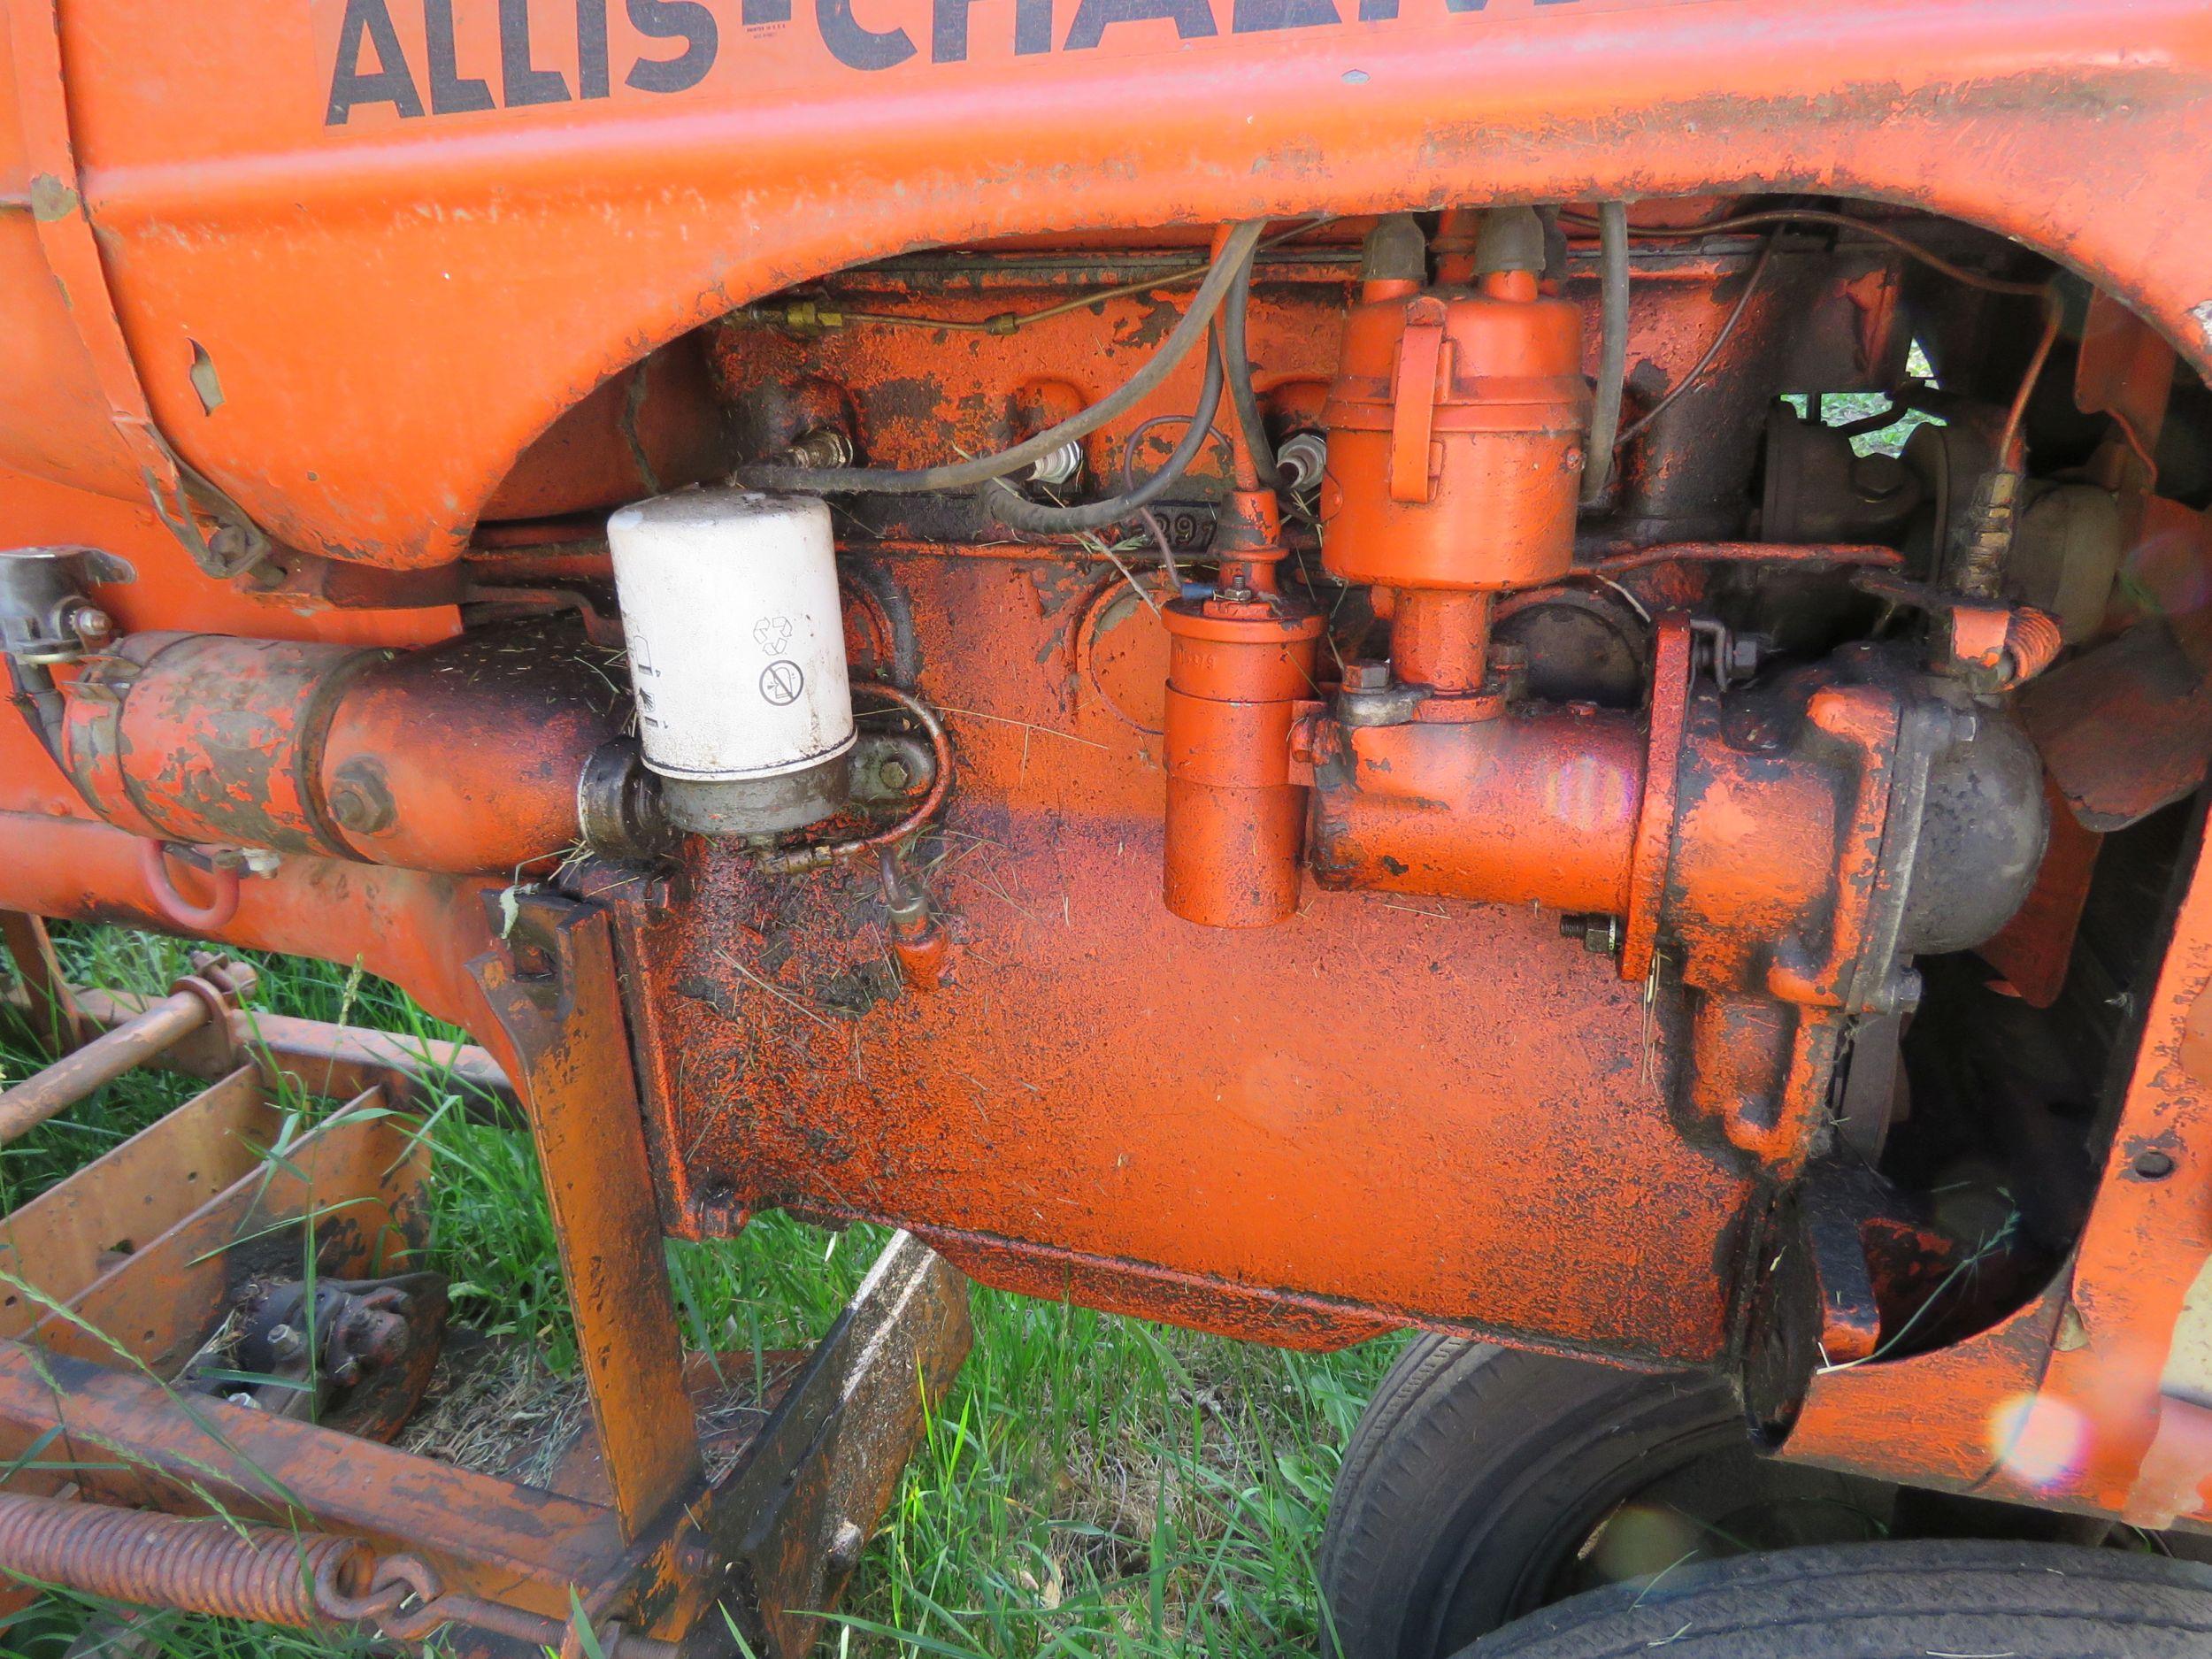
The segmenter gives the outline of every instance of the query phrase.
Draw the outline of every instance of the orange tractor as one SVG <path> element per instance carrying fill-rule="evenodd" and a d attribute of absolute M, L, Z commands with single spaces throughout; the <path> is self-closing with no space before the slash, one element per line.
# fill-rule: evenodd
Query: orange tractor
<path fill-rule="evenodd" d="M 477 1040 L 445 1058 L 527 1115 L 558 1225 L 602 1463 L 588 1496 L 449 1471 L 381 1445 L 435 1322 L 436 1291 L 394 1279 L 421 1194 L 366 1142 L 323 1148 L 386 1217 L 321 1265 L 357 1288 L 299 1363 L 342 1400 L 382 1379 L 360 1433 L 172 1389 L 241 1290 L 183 1244 L 79 1262 L 19 1213 L 19 1271 L 40 1291 L 0 1342 L 0 1451 L 85 1440 L 112 1463 L 0 1490 L 0 1569 L 140 1602 L 369 1628 L 472 1654 L 803 1652 L 965 1339 L 959 1278 L 1309 1349 L 1420 1328 L 1347 1456 L 1321 1569 L 1347 1659 L 1513 1655 L 2185 1654 L 2211 1643 L 2212 1302 L 2212 875 L 2200 857 L 2212 708 L 2212 11 L 2185 0 L 7 0 L 0 124 L 0 626 L 14 705 L 0 724 L 0 890 L 29 1006 L 79 1046 L 0 1102 L 12 1134 L 149 1056 L 237 1076 L 236 969 L 212 962 L 162 1003 L 69 990 L 32 918 L 96 920 L 365 967 Z M 768 1208 L 908 1230 L 742 1458 L 702 1454 L 659 1240 L 728 1236 Z M 1605 1517 L 1636 1499 L 1773 1547 L 1641 1592 L 1572 1600 Z M 424 1080 L 389 1042 L 279 1021 L 278 1055 L 403 1110 Z M 165 1210 L 165 1239 L 221 1236 L 285 1200 Z M 152 1199 L 150 1163 L 76 1192 L 98 1219 Z M 269 1530 L 211 1525 L 211 1492 Z"/>

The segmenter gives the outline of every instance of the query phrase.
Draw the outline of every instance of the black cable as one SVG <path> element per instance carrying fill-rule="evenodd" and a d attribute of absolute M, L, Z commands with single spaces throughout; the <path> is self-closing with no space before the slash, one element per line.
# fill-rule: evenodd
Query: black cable
<path fill-rule="evenodd" d="M 2047 280 L 2023 281 L 1995 278 L 1962 267 L 1881 224 L 1825 210 L 1808 208 L 1781 208 L 1745 213 L 1707 224 L 1686 227 L 1640 227 L 1637 234 L 1644 237 L 1684 241 L 1765 226 L 1783 226 L 1793 221 L 1859 231 L 1884 242 L 1949 279 L 1994 294 L 2038 296 L 2048 287 Z M 1589 221 L 1575 215 L 1563 215 L 1563 219 L 1578 229 L 1589 229 Z"/>
<path fill-rule="evenodd" d="M 1610 202 L 1599 204 L 1601 262 L 1601 335 L 1600 365 L 1583 495 L 1585 503 L 1599 502 L 1612 480 L 1623 403 L 1630 318 L 1629 242 L 1625 203 Z"/>
<path fill-rule="evenodd" d="M 63 758 L 62 733 L 65 718 L 65 703 L 50 672 L 42 666 L 19 663 L 14 655 L 4 655 L 8 672 L 9 701 L 17 705 L 32 736 L 65 777 L 70 775 Z"/>
<path fill-rule="evenodd" d="M 1764 276 L 1782 235 L 1778 228 L 1767 238 L 1729 315 L 1699 361 L 1652 406 L 1617 437 L 1612 447 L 1617 452 L 1650 426 L 1703 378 L 1711 368 L 1744 316 Z"/>
<path fill-rule="evenodd" d="M 1138 453 L 1144 439 L 1158 426 L 1171 425 L 1187 425 L 1194 417 L 1182 413 L 1168 413 L 1149 418 L 1132 431 L 1123 443 L 1122 477 L 1124 492 L 1133 490 L 1139 486 L 1134 465 Z M 1217 424 L 1208 428 L 1208 435 L 1221 447 L 1225 459 L 1233 456 L 1233 449 L 1230 440 Z"/>
<path fill-rule="evenodd" d="M 1000 480 L 993 480 L 984 494 L 987 509 L 998 521 L 1014 528 L 1040 532 L 1070 532 L 1096 529 L 1125 520 L 1161 496 L 1179 480 L 1208 439 L 1223 388 L 1222 354 L 1210 329 L 1205 375 L 1189 426 L 1158 472 L 1132 490 L 1093 503 L 1065 506 L 1033 502 Z"/>
<path fill-rule="evenodd" d="M 964 489 L 984 485 L 1024 470 L 1066 443 L 1086 436 L 1126 412 L 1155 390 L 1212 327 L 1212 320 L 1225 296 L 1244 276 L 1266 221 L 1248 219 L 1233 227 L 1187 310 L 1152 358 L 1124 384 L 1094 404 L 996 455 L 922 469 L 861 468 L 814 468 L 772 465 L 741 467 L 737 480 L 750 488 L 816 494 L 861 493 L 903 494 Z M 1209 346 L 1209 369 L 1218 389 L 1217 354 Z"/>
<path fill-rule="evenodd" d="M 1233 285 L 1225 301 L 1218 344 L 1223 357 L 1233 409 L 1253 462 L 1258 482 L 1268 490 L 1281 490 L 1282 478 L 1271 444 L 1267 435 L 1253 380 L 1253 369 L 1247 343 L 1247 326 L 1254 262 L 1248 257 L 1238 281 Z"/>

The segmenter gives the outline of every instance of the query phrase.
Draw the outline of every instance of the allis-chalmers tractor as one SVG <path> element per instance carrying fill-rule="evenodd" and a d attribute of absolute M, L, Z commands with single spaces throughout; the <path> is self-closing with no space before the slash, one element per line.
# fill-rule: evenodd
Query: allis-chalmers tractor
<path fill-rule="evenodd" d="M 31 1585 L 489 1655 L 806 1652 L 967 1342 L 964 1279 L 1309 1350 L 1419 1329 L 1347 1453 L 1320 1565 L 1333 1641 L 1349 1659 L 1508 1654 L 2184 1655 L 2211 1647 L 2212 870 L 2200 857 L 2212 686 L 2212 8 L 2165 0 L 7 0 L 0 64 L 0 890 L 25 1012 L 62 1057 L 0 1098 L 10 1139 L 148 1062 L 211 1079 L 192 1103 L 8 1217 L 0 1337 L 0 1569 Z M 457 1468 L 392 1445 L 435 1358 L 444 1291 L 417 1266 L 432 1170 L 411 1120 L 451 1078 L 528 1124 L 552 1204 L 592 1416 L 588 1444 L 549 1477 Z M 904 1230 L 742 1447 L 694 1426 L 718 1378 L 682 1351 L 661 1240 L 728 1237 L 766 1209 Z M 64 981 L 40 918 L 119 925 L 360 966 L 475 1040 L 439 1053 L 239 1008 L 250 969 L 212 949 L 164 999 Z M 1632 1503 L 1689 1517 L 1739 1554 L 1592 1597 L 1607 1520 Z M 289 1086 L 351 1102 L 274 1164 L 256 1150 Z"/>

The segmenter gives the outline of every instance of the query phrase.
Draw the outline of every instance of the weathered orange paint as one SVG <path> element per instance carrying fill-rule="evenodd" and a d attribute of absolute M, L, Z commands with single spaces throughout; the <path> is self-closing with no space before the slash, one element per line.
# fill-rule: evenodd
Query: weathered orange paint
<path fill-rule="evenodd" d="M 481 905 L 504 881 L 430 874 L 302 856 L 285 859 L 274 874 L 244 880 L 236 916 L 209 936 L 227 943 L 350 964 L 405 986 L 432 1015 L 483 1033 L 488 1018 L 464 967 L 492 935 Z M 57 918 L 95 920 L 165 932 L 167 925 L 146 892 L 139 872 L 137 838 L 85 818 L 0 811 L 0 841 L 9 854 L 0 864 L 0 904 Z"/>
<path fill-rule="evenodd" d="M 1295 704 L 1313 694 L 1316 648 L 1324 623 L 1310 609 L 1267 593 L 1243 599 L 1176 600 L 1163 613 L 1171 641 L 1165 707 L 1164 889 L 1167 909 L 1188 921 L 1217 926 L 1260 926 L 1284 920 L 1296 912 L 1302 879 L 1303 792 L 1292 780 L 1291 734 Z"/>
<path fill-rule="evenodd" d="M 2182 234 L 2208 196 L 2207 19 L 2185 0 L 2110 11 L 2021 1 L 1927 0 L 1871 12 L 1843 0 L 1494 5 L 1460 14 L 1409 4 L 1394 23 L 1238 35 L 1224 0 L 1210 35 L 1181 42 L 1167 22 L 1118 26 L 1095 47 L 1016 57 L 1007 35 L 978 22 L 961 62 L 930 62 L 927 9 L 909 0 L 872 20 L 918 53 L 875 73 L 836 62 L 810 27 L 726 39 L 712 73 L 686 94 L 638 92 L 615 73 L 609 98 L 405 120 L 384 105 L 325 125 L 337 10 L 262 4 L 213 13 L 155 0 L 102 0 L 64 14 L 60 58 L 75 77 L 65 137 L 149 406 L 170 442 L 281 542 L 415 567 L 448 560 L 527 440 L 643 349 L 750 296 L 911 244 L 1051 229 L 1469 202 L 1740 191 L 1770 183 L 1909 202 L 1981 223 L 2059 255 L 2151 316 L 2200 369 L 2212 347 L 2191 311 L 2210 296 Z M 53 72 L 48 12 L 12 11 L 17 79 L 36 90 Z M 323 385 L 296 369 L 344 319 L 346 420 L 328 419 Z M 555 7 L 536 20 L 543 61 L 575 65 L 573 22 Z M 191 384 L 195 340 L 220 375 L 227 401 L 211 415 Z M 400 7 L 401 43 L 419 83 L 425 59 L 419 12 Z M 52 142 L 10 157 L 6 189 L 21 192 Z M 618 64 L 667 50 L 620 31 Z M 465 9 L 475 55 L 491 50 L 481 6 Z M 469 420 L 451 420 L 450 387 L 468 387 Z M 27 296 L 42 280 L 18 258 Z"/>
<path fill-rule="evenodd" d="M 565 99 L 436 111 L 419 10 L 396 8 L 409 87 L 434 107 L 330 104 L 342 6 L 77 0 L 9 11 L 0 145 L 0 501 L 16 541 L 88 541 L 131 557 L 139 580 L 97 595 L 131 630 L 233 634 L 256 651 L 421 645 L 456 633 L 483 518 L 580 511 L 705 468 L 687 411 L 714 403 L 671 342 L 777 290 L 904 252 L 1003 237 L 1048 265 L 1071 249 L 1200 248 L 1218 221 L 1427 209 L 1649 196 L 1827 190 L 1947 212 L 2049 254 L 2139 311 L 2192 365 L 2212 366 L 2204 234 L 2212 191 L 2212 18 L 2184 0 L 2104 9 L 2036 1 L 1523 0 L 1255 34 L 1220 0 L 1202 31 L 1155 19 L 1081 33 L 1064 5 L 1039 51 L 979 13 L 955 53 L 919 0 L 872 9 L 878 69 L 834 55 L 816 14 L 772 33 L 726 27 L 713 71 L 677 93 L 625 78 L 676 51 L 616 21 L 603 96 L 568 6 L 526 8 Z M 1809 699 L 1818 764 L 1746 758 L 1690 687 L 1686 636 L 1662 626 L 1649 712 L 1356 733 L 1372 886 L 1444 897 L 1413 906 L 1326 891 L 1298 915 L 1296 704 L 1316 695 L 1317 626 L 1267 600 L 1118 605 L 1133 581 L 1066 546 L 959 557 L 918 536 L 873 551 L 906 610 L 856 631 L 911 656 L 959 739 L 959 783 L 929 879 L 958 966 L 926 997 L 887 987 L 872 879 L 841 871 L 772 881 L 735 850 L 693 848 L 677 885 L 610 892 L 631 975 L 627 1010 L 661 1194 L 677 1226 L 715 1233 L 760 1203 L 910 1223 L 999 1281 L 1279 1340 L 1335 1343 L 1409 1321 L 1656 1365 L 1726 1360 L 1769 1177 L 1793 1171 L 1820 1111 L 1879 876 L 1894 705 L 1846 687 Z M 108 815 L 135 831 L 232 841 L 252 816 L 290 856 L 243 887 L 223 939 L 365 963 L 516 1058 L 459 965 L 489 948 L 482 872 L 548 851 L 578 727 L 544 737 L 525 811 L 490 808 L 517 749 L 419 726 L 406 697 L 349 703 L 326 740 L 401 765 L 422 814 L 365 841 L 318 818 L 316 764 L 268 791 L 230 771 L 198 796 L 176 769 L 204 751 L 219 699 L 189 695 L 148 729 L 138 794 L 92 779 Z M 2133 1515 L 2168 1512 L 2203 1425 L 2148 1387 L 2203 1230 L 2193 1019 L 2212 895 L 2186 909 L 2127 1120 L 2177 1152 L 2175 1177 L 2131 1183 L 2124 1134 L 2075 1276 L 2090 1340 L 2055 1357 L 2057 1311 L 2032 1309 L 1975 1350 L 1824 1378 L 1799 1431 L 1808 1452 L 1935 1478 L 1985 1425 L 1929 1410 L 1929 1389 L 2036 1379 L 2107 1436 L 2056 1499 Z M 719 391 L 775 383 L 774 442 L 843 412 L 890 465 L 1003 442 L 1120 380 L 1174 310 L 1155 291 L 1000 334 L 860 325 L 818 342 L 731 319 L 708 345 Z M 1379 532 L 1348 565 L 1390 586 L 1400 664 L 1450 690 L 1484 683 L 1483 607 L 1423 595 L 1559 575 L 1572 546 L 1550 473 L 1548 503 L 1427 548 Z M 0 903 L 53 915 L 157 923 L 129 835 L 101 826 L 14 722 L 0 720 Z M 1345 226 L 1254 303 L 1270 407 L 1312 414 L 1341 373 L 1407 419 L 1361 349 L 1338 360 Z M 207 480 L 203 518 L 233 505 L 280 545 L 248 584 L 204 578 L 162 522 L 190 471 Z M 1715 338 L 1741 264 L 1685 268 L 1687 296 L 1631 345 L 1671 383 Z M 1559 301 L 1490 295 L 1548 319 L 1539 374 L 1561 399 L 1594 349 L 1586 286 Z M 1011 302 L 956 269 L 932 290 L 861 272 L 838 288 L 979 322 Z M 1620 974 L 1534 916 L 1458 896 L 1587 906 L 1626 918 Z M 1878 265 L 1848 289 L 1870 360 L 1895 340 L 1896 273 Z M 1087 446 L 1093 477 L 1118 475 L 1138 419 L 1190 409 L 1191 362 L 1150 403 Z M 2150 511 L 2178 589 L 2201 580 L 2201 526 Z M 460 5 L 464 74 L 496 64 L 490 5 Z M 1345 532 L 1413 462 L 1359 460 Z M 1157 903 L 1160 866 L 1185 915 L 1281 923 L 1261 934 L 1196 929 Z M 1162 714 L 1112 665 L 1171 662 Z M 300 709 L 284 703 L 264 750 L 294 748 Z M 2121 373 L 2105 405 L 2133 411 L 2142 376 Z"/>
<path fill-rule="evenodd" d="M 2212 1256 L 2212 1160 L 2205 1153 L 2212 1111 L 2212 869 L 2200 859 L 2160 974 L 2095 1203 L 2074 1259 L 2040 1298 L 1993 1330 L 1930 1354 L 1818 1374 L 1782 1455 L 1832 1466 L 1863 1468 L 1982 1496 L 2119 1517 L 2146 1528 L 2168 1528 L 2178 1517 L 2212 1524 L 2212 1414 L 2198 1397 L 2205 1348 L 2204 1275 Z"/>
<path fill-rule="evenodd" d="M 1323 785 L 1316 792 L 1311 842 L 1317 876 L 1326 886 L 1537 905 L 1561 911 L 1624 916 L 1629 913 L 1629 859 L 1645 782 L 1646 736 L 1637 717 L 1612 711 L 1532 708 L 1477 722 L 1331 729 L 1333 742 L 1316 757 Z"/>
<path fill-rule="evenodd" d="M 1327 568 L 1348 581 L 1401 589 L 1495 590 L 1556 581 L 1571 565 L 1590 396 L 1584 379 L 1581 308 L 1563 299 L 1540 297 L 1528 273 L 1499 272 L 1472 292 L 1387 293 L 1396 283 L 1373 281 L 1347 315 L 1336 380 L 1321 419 L 1331 434 L 1330 463 L 1318 508 L 1331 532 L 1323 549 Z"/>
<path fill-rule="evenodd" d="M 1713 1268 L 1758 1207 L 1747 1164 L 1719 1140 L 1686 1141 L 1665 1100 L 1674 1055 L 1671 1014 L 1647 1022 L 1639 992 L 1539 914 L 1442 900 L 1393 907 L 1357 895 L 1315 893 L 1292 919 L 1261 930 L 1194 926 L 1160 905 L 1158 817 L 1079 818 L 979 794 L 971 782 L 955 800 L 931 891 L 958 936 L 957 970 L 933 993 L 901 995 L 885 956 L 870 872 L 766 882 L 740 856 L 699 848 L 680 873 L 687 902 L 615 888 L 649 1112 L 671 1205 L 687 1230 L 719 1233 L 745 1211 L 778 1204 L 832 1219 L 900 1218 L 985 1281 L 1295 1346 L 1335 1347 L 1409 1320 L 1647 1364 L 1703 1361 L 1725 1350 L 1732 1292 Z M 971 780 L 987 749 L 1013 762 L 1022 734 L 963 747 Z M 1454 1196 L 1447 1206 L 1420 1202 L 1406 1186 L 1415 1168 Z"/>
<path fill-rule="evenodd" d="M 81 790 L 105 821 L 144 837 L 363 860 L 433 872 L 508 874 L 565 855 L 579 840 L 578 780 L 593 752 L 622 733 L 616 687 L 586 659 L 589 649 L 572 627 L 557 622 L 492 627 L 432 649 L 406 652 L 164 632 L 127 634 L 81 675 L 71 696 L 64 752 Z"/>

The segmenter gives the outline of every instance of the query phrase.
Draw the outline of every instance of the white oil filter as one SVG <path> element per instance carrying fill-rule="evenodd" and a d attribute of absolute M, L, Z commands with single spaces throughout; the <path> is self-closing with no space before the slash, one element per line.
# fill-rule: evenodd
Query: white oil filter
<path fill-rule="evenodd" d="M 661 778 L 668 816 L 682 827 L 709 833 L 766 833 L 813 823 L 843 805 L 849 787 L 845 757 L 855 739 L 830 514 L 820 499 L 724 489 L 681 491 L 625 507 L 610 517 L 608 534 L 633 675 L 644 764 Z"/>

